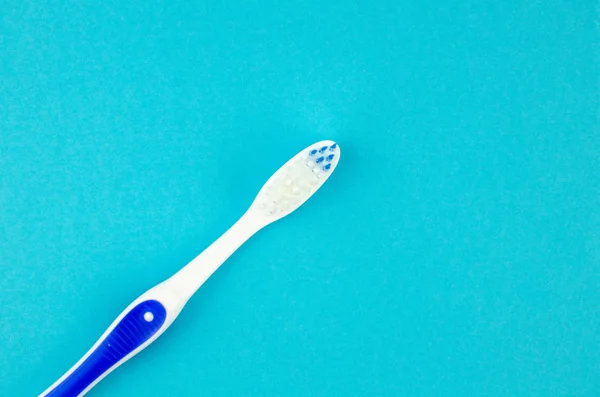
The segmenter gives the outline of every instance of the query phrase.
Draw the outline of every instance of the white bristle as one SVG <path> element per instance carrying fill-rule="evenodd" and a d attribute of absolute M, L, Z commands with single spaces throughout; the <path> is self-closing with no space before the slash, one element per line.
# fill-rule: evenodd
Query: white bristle
<path fill-rule="evenodd" d="M 265 184 L 250 209 L 258 215 L 266 216 L 271 220 L 278 219 L 292 212 L 305 202 L 329 177 L 337 165 L 340 155 L 339 147 L 332 141 L 322 141 L 312 145 L 296 155 L 277 171 Z M 329 169 L 324 169 L 324 164 L 330 164 Z M 311 151 L 317 152 L 311 155 Z"/>

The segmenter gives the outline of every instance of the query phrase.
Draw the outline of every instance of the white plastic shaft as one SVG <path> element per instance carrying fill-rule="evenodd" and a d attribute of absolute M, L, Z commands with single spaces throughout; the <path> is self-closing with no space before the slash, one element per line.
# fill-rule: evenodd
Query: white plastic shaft
<path fill-rule="evenodd" d="M 253 235 L 264 226 L 264 222 L 260 222 L 258 217 L 254 216 L 250 210 L 243 216 L 229 229 L 220 237 L 200 254 L 174 275 L 162 283 L 164 287 L 177 294 L 183 305 L 226 260 L 243 244 Z"/>

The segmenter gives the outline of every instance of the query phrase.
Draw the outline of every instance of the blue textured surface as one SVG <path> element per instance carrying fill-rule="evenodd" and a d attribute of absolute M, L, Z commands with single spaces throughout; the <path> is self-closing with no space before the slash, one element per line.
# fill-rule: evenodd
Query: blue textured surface
<path fill-rule="evenodd" d="M 274 170 L 305 146 L 326 138 L 340 142 L 342 157 L 331 179 L 300 210 L 254 236 L 194 296 L 172 327 L 155 343 L 99 384 L 89 396 L 232 396 L 599 397 L 600 391 L 600 240 L 599 20 L 596 0 L 250 1 L 1 1 L 0 13 L 0 396 L 37 396 L 85 353 L 125 305 L 188 262 L 237 220 Z"/>
<path fill-rule="evenodd" d="M 70 397 L 77 396 L 108 370 L 149 339 L 161 328 L 166 318 L 166 312 L 164 307 L 160 302 L 153 300 L 148 300 L 137 305 L 127 313 L 108 335 L 77 369 L 51 391 L 47 397 Z M 144 317 L 145 313 L 152 313 L 152 320 L 147 322 Z"/>

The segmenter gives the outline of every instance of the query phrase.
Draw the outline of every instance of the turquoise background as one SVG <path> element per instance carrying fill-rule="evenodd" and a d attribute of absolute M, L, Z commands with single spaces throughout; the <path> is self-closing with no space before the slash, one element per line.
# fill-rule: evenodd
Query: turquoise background
<path fill-rule="evenodd" d="M 89 396 L 596 396 L 600 395 L 600 228 L 599 15 L 596 1 L 250 1 L 246 2 L 152 1 L 7 1 L 0 6 L 0 396 L 36 396 L 74 363 L 130 301 L 189 262 L 241 215 L 267 177 L 291 156 L 314 141 L 331 138 L 339 142 L 343 153 L 338 169 L 322 190 L 297 212 L 261 232 L 238 251 L 193 298 L 175 324 L 158 341 L 98 385 Z"/>

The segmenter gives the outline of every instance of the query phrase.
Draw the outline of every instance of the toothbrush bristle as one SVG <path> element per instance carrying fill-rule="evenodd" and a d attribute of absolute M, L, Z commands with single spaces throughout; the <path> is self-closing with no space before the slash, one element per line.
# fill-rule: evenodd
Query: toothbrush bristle
<path fill-rule="evenodd" d="M 339 161 L 339 152 L 337 144 L 331 141 L 323 141 L 313 145 L 296 155 L 277 171 L 265 184 L 256 198 L 253 208 L 273 221 L 290 213 L 301 205 L 327 180 Z"/>

